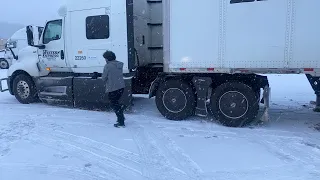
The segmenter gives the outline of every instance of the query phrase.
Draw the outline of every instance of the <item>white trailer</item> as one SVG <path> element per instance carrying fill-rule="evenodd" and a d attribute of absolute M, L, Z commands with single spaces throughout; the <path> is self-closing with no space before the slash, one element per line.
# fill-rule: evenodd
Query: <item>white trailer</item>
<path fill-rule="evenodd" d="M 269 86 L 267 77 L 259 74 L 273 73 L 282 74 L 305 73 L 319 98 L 320 96 L 319 86 L 320 52 L 317 48 L 320 44 L 319 25 L 317 19 L 320 14 L 320 1 L 316 0 L 304 1 L 300 0 L 188 0 L 92 0 L 90 1 L 80 1 L 63 7 L 58 11 L 61 17 L 47 22 L 39 44 L 33 43 L 34 33 L 28 28 L 29 45 L 39 48 L 35 53 L 30 47 L 19 53 L 19 61 L 9 68 L 7 81 L 10 93 L 22 103 L 31 103 L 38 99 L 44 102 L 70 105 L 75 107 L 99 104 L 108 105 L 108 98 L 104 91 L 104 84 L 100 78 L 105 62 L 101 55 L 107 49 L 115 52 L 118 60 L 124 63 L 124 76 L 126 83 L 126 90 L 121 103 L 131 106 L 132 94 L 148 94 L 155 99 L 158 109 L 162 115 L 171 120 L 182 120 L 194 115 L 207 116 L 212 113 L 223 125 L 235 127 L 245 125 L 255 120 L 257 116 L 260 102 L 265 104 L 267 114 Z M 261 89 L 264 89 L 263 98 L 259 97 Z"/>

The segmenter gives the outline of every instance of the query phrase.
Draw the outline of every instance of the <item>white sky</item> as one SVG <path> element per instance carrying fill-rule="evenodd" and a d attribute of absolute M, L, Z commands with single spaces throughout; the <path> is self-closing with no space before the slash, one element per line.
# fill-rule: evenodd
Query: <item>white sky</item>
<path fill-rule="evenodd" d="M 33 24 L 40 25 L 44 26 L 45 21 L 54 18 L 58 17 L 58 13 L 57 12 L 60 6 L 64 4 L 67 0 L 0 0 L 0 21 L 11 23 L 18 23 L 24 25 L 28 25 Z"/>

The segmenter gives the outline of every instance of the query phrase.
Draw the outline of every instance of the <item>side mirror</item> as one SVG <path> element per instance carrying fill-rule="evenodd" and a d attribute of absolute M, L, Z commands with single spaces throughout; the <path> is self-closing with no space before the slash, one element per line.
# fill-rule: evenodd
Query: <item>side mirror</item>
<path fill-rule="evenodd" d="M 27 41 L 29 46 L 34 46 L 33 31 L 33 27 L 31 26 L 27 26 L 26 29 L 27 37 Z"/>
<path fill-rule="evenodd" d="M 15 41 L 10 41 L 10 40 L 6 43 L 5 48 L 16 48 L 17 46 L 17 42 Z"/>
<path fill-rule="evenodd" d="M 35 43 L 34 40 L 34 35 L 33 26 L 29 25 L 31 26 L 27 26 L 26 29 L 27 37 L 28 45 L 31 46 L 36 47 L 40 49 L 45 49 L 45 45 L 38 45 L 38 40 L 36 45 Z"/>

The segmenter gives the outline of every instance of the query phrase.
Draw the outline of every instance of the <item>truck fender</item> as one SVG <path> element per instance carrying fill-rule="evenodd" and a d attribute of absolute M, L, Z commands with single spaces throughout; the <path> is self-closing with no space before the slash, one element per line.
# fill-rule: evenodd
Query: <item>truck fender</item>
<path fill-rule="evenodd" d="M 156 94 L 156 93 L 160 86 L 160 85 L 166 81 L 173 79 L 179 79 L 182 77 L 178 75 L 176 75 L 160 74 L 151 84 L 150 88 L 149 89 L 149 98 L 151 98 L 157 95 Z"/>

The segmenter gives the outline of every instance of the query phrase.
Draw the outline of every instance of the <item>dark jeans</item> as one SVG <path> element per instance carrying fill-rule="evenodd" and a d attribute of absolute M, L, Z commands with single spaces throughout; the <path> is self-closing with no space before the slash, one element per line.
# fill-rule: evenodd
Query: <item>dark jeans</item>
<path fill-rule="evenodd" d="M 124 91 L 124 89 L 121 89 L 111 92 L 110 91 L 108 95 L 111 106 L 111 107 L 117 116 L 117 122 L 120 124 L 124 124 L 124 112 L 123 114 L 124 109 L 122 105 L 119 103 L 119 99 L 120 99 Z"/>

